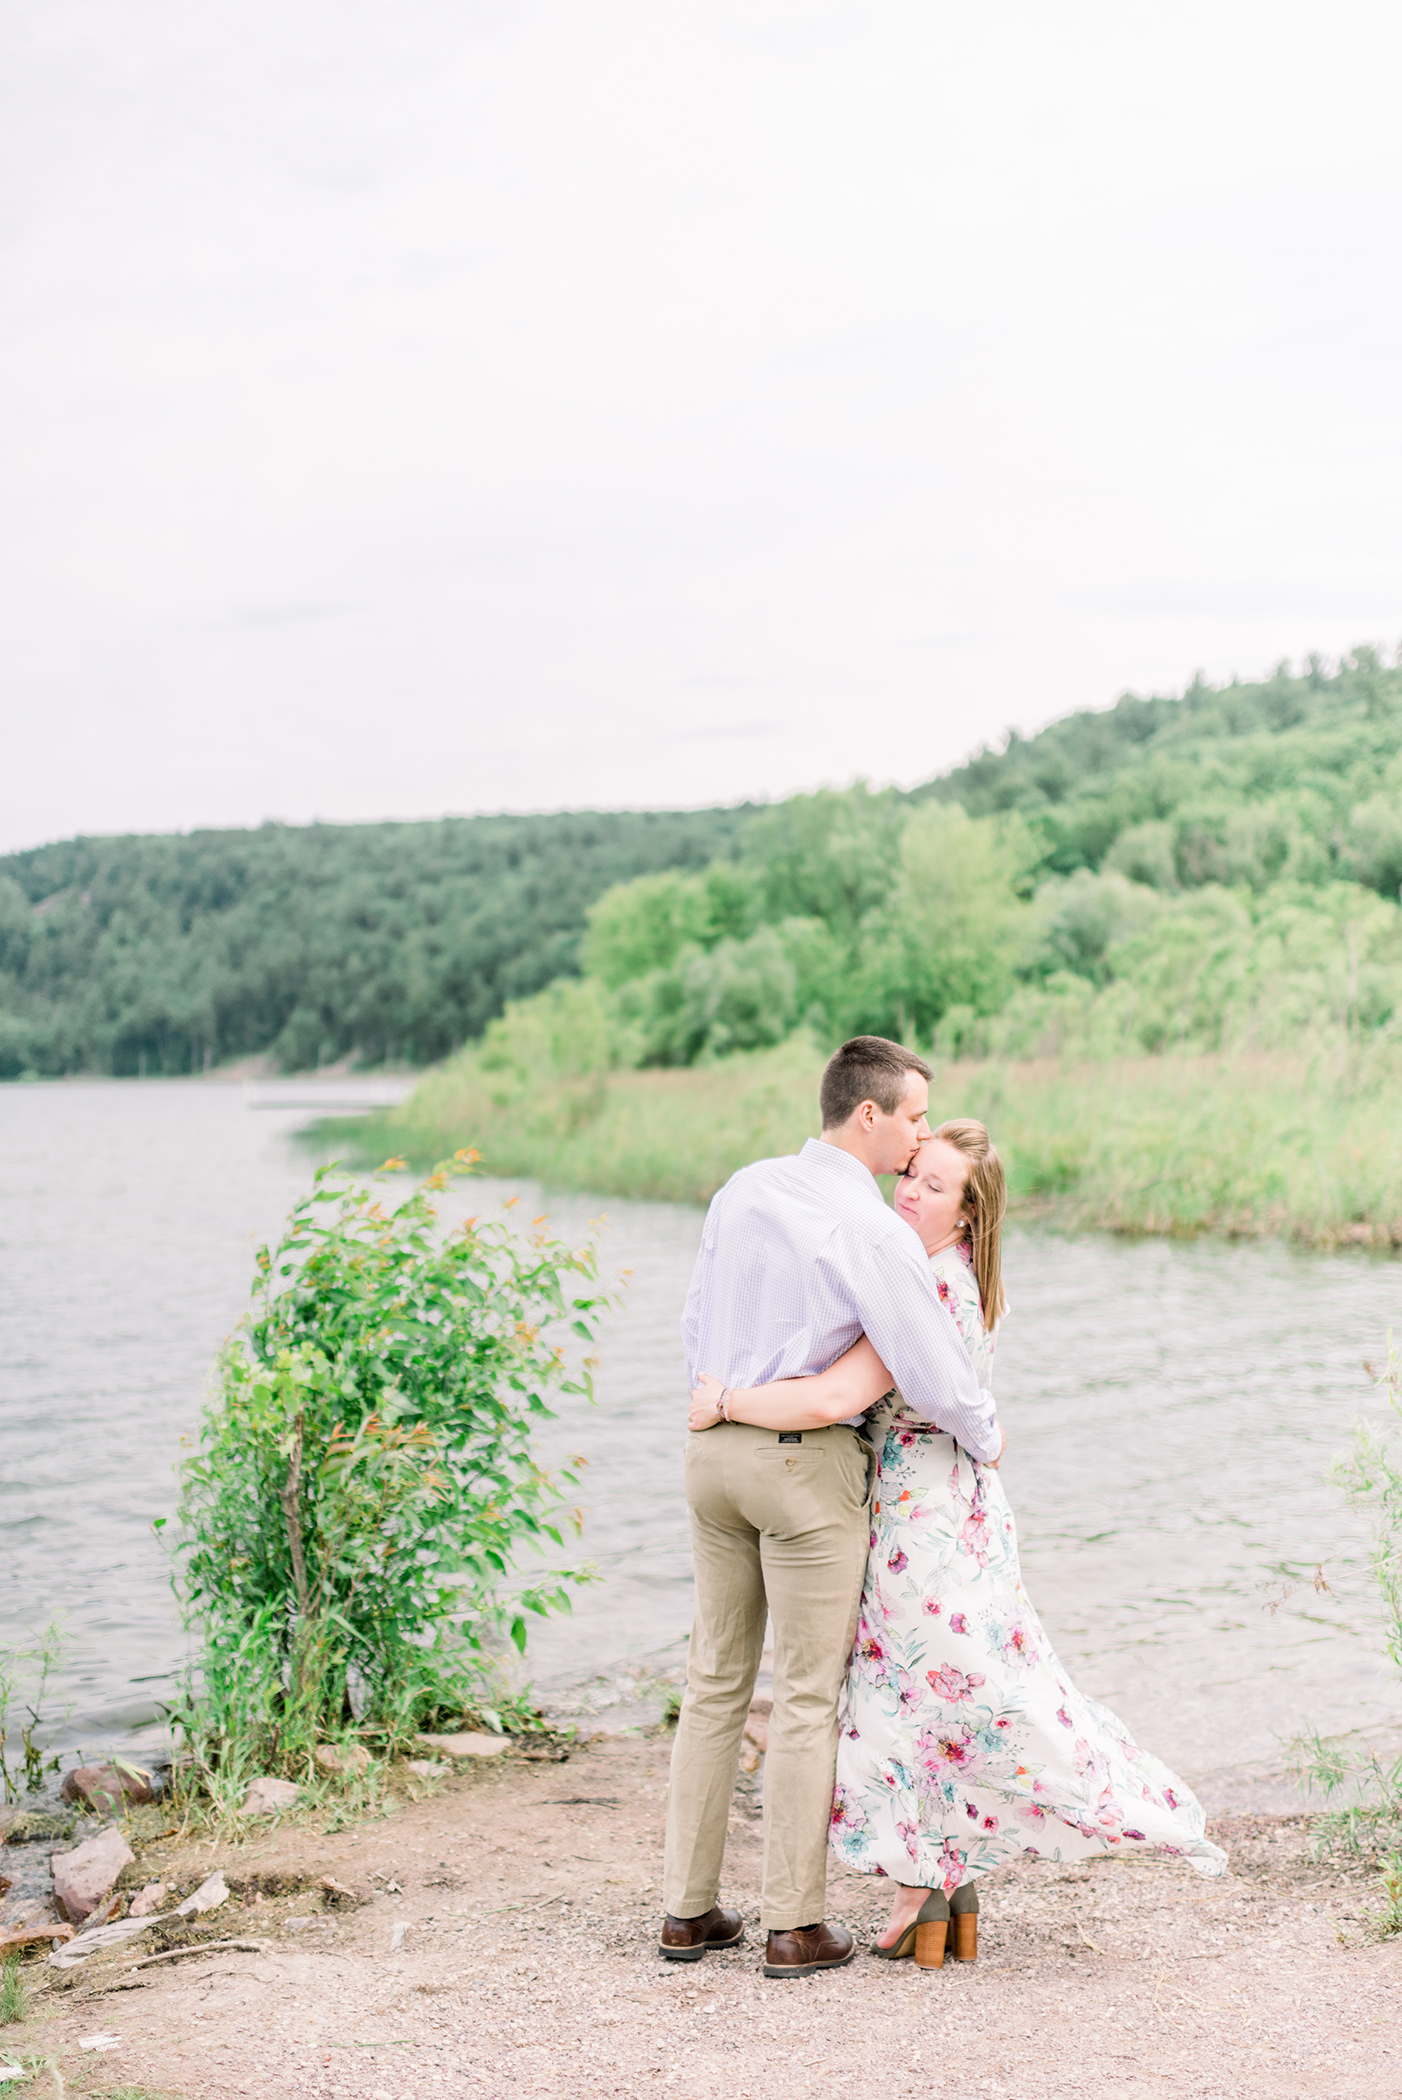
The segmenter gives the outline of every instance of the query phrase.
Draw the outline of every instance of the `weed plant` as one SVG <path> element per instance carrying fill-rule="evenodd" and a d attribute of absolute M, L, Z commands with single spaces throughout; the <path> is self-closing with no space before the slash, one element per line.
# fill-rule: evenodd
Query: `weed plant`
<path fill-rule="evenodd" d="M 471 1713 L 500 1728 L 500 1655 L 510 1642 L 524 1649 L 529 1615 L 568 1609 L 570 1585 L 592 1578 L 588 1568 L 557 1566 L 530 1580 L 519 1565 L 528 1550 L 562 1549 L 574 1463 L 553 1477 L 534 1461 L 530 1439 L 558 1393 L 592 1396 L 592 1357 L 571 1368 L 557 1332 L 589 1344 L 601 1306 L 594 1251 L 473 1219 L 445 1233 L 433 1202 L 474 1161 L 460 1153 L 391 1209 L 370 1189 L 323 1168 L 275 1247 L 259 1249 L 252 1315 L 223 1351 L 196 1445 L 183 1466 L 175 1581 L 201 1649 L 198 1669 L 173 1717 L 217 1810 L 231 1816 L 248 1778 L 273 1770 L 316 1785 L 315 1745 L 357 1734 L 387 1753 L 430 1724 Z"/>
<path fill-rule="evenodd" d="M 0 2027 L 24 2021 L 27 2013 L 27 1993 L 24 1986 L 18 1955 L 5 1961 L 0 1971 Z"/>
<path fill-rule="evenodd" d="M 1402 1935 L 1402 1757 L 1388 1763 L 1368 1748 L 1314 1734 L 1296 1738 L 1292 1746 L 1294 1771 L 1308 1792 L 1320 1795 L 1327 1805 L 1312 1821 L 1316 1849 L 1374 1863 L 1381 1880 L 1381 1898 L 1368 1917 L 1371 1932 L 1380 1939 Z M 1351 1450 L 1335 1464 L 1334 1478 L 1353 1504 L 1372 1516 L 1371 1569 L 1382 1602 L 1385 1649 L 1394 1667 L 1402 1674 L 1402 1454 L 1394 1433 L 1359 1423 Z M 1402 1419 L 1402 1360 L 1390 1335 L 1387 1363 L 1381 1372 L 1365 1367 L 1386 1396 L 1392 1416 Z"/>
<path fill-rule="evenodd" d="M 42 1724 L 42 1710 L 49 1679 L 61 1652 L 63 1639 L 60 1622 L 56 1619 L 26 1646 L 14 1645 L 0 1650 L 0 1784 L 6 1801 L 17 1801 L 23 1792 L 38 1791 L 46 1772 L 57 1772 L 60 1762 L 56 1756 L 46 1760 L 36 1736 Z M 25 1718 L 19 1724 L 17 1758 L 11 1753 L 10 1712 L 22 1699 Z"/>

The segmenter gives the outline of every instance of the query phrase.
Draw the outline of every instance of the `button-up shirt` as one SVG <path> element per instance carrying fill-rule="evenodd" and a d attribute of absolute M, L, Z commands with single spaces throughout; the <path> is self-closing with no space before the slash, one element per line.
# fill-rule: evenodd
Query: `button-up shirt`
<path fill-rule="evenodd" d="M 886 1206 L 874 1177 L 859 1160 L 837 1147 L 809 1138 L 798 1155 L 761 1161 L 736 1172 L 710 1204 L 683 1320 L 683 1334 L 692 1381 L 706 1371 L 737 1388 L 823 1372 L 865 1332 L 895 1381 L 906 1404 L 949 1433 L 977 1460 L 995 1459 L 1002 1443 L 992 1393 L 980 1387 L 951 1314 L 941 1302 L 915 1231 Z"/>

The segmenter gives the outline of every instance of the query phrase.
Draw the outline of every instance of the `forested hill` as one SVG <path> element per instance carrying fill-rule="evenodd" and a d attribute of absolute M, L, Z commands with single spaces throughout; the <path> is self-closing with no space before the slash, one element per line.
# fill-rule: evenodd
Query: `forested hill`
<path fill-rule="evenodd" d="M 180 1074 L 250 1052 L 266 1052 L 288 1070 L 337 1059 L 429 1061 L 476 1035 L 503 1006 L 573 968 L 587 908 L 606 888 L 655 869 L 698 867 L 733 850 L 754 811 L 740 810 L 490 817 L 422 823 L 294 827 L 70 840 L 0 859 L 0 1077 L 73 1071 Z"/>
<path fill-rule="evenodd" d="M 1378 1032 L 1402 1024 L 1402 672 L 1361 648 L 1340 666 L 1216 688 L 1196 683 L 1180 698 L 1125 698 L 984 754 L 910 794 L 827 791 L 763 809 L 502 817 L 69 841 L 0 859 L 0 1077 L 75 1071 L 181 1073 L 257 1051 L 294 1070 L 341 1058 L 428 1062 L 477 1037 L 504 1008 L 584 969 L 596 991 L 599 1054 L 616 1063 L 682 1064 L 776 1041 L 801 1024 L 821 1040 L 866 1028 L 1013 1055 L 1274 1041 L 1320 1022 Z"/>
<path fill-rule="evenodd" d="M 1394 895 L 1402 878 L 1402 827 L 1392 812 L 1402 810 L 1402 673 L 1365 646 L 1330 673 L 1317 659 L 1298 677 L 1281 668 L 1270 681 L 1214 687 L 1196 681 L 1181 698 L 1124 696 L 1109 710 L 1078 712 L 1025 739 L 1011 734 L 1003 751 L 987 752 L 914 792 L 912 800 L 957 802 L 972 816 L 1017 812 L 1032 822 L 1039 844 L 1039 868 L 1058 874 L 1102 866 L 1110 855 L 1134 863 L 1136 826 L 1169 824 L 1137 847 L 1150 853 L 1158 886 L 1279 876 L 1305 833 L 1317 844 L 1307 854 L 1314 880 L 1327 871 L 1361 879 Z M 1239 865 L 1247 832 L 1262 840 L 1265 862 Z M 1396 873 L 1383 845 L 1382 832 L 1397 835 Z"/>

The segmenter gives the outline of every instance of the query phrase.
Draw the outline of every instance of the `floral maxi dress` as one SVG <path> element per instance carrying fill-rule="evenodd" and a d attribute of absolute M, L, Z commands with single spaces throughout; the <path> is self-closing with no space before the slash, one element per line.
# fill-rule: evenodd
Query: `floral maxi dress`
<path fill-rule="evenodd" d="M 1026 1852 L 1062 1862 L 1131 1849 L 1181 1857 L 1205 1875 L 1222 1873 L 1226 1855 L 1204 1836 L 1205 1814 L 1191 1790 L 1133 1740 L 1118 1716 L 1074 1689 L 1021 1585 L 1014 1521 L 996 1471 L 977 1464 L 924 1418 L 898 1405 L 881 1448 L 870 1551 L 854 1649 L 842 1698 L 830 1847 L 845 1866 L 918 1887 L 953 1889 Z M 956 1248 L 933 1258 L 932 1269 L 983 1385 L 991 1385 L 993 1339 L 984 1328 L 976 1280 Z"/>

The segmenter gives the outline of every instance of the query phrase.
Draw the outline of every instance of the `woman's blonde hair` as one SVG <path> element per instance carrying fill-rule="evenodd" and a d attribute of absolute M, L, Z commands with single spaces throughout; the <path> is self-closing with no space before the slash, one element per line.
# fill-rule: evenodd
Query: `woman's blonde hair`
<path fill-rule="evenodd" d="M 984 1125 L 973 1119 L 955 1119 L 942 1124 L 931 1134 L 960 1152 L 969 1163 L 962 1204 L 971 1247 L 973 1272 L 979 1291 L 986 1328 L 992 1331 L 1007 1309 L 1001 1274 L 1001 1233 L 1007 1205 L 1006 1181 L 1002 1163 Z"/>

